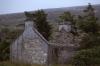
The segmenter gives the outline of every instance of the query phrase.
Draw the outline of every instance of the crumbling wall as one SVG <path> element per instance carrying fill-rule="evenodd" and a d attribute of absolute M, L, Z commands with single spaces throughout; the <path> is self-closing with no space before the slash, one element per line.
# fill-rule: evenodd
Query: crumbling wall
<path fill-rule="evenodd" d="M 76 48 L 74 47 L 60 46 L 53 45 L 49 45 L 48 56 L 48 64 L 66 64 L 70 62 L 75 52 Z"/>
<path fill-rule="evenodd" d="M 25 29 L 23 33 L 19 38 L 15 40 L 16 41 L 12 43 L 10 47 L 10 55 L 12 62 L 20 63 L 24 63 L 35 64 L 33 63 L 38 64 L 45 64 L 47 60 L 47 55 L 48 47 L 48 43 L 38 31 L 33 27 L 32 23 L 28 22 L 27 24 L 26 22 L 26 26 Z"/>

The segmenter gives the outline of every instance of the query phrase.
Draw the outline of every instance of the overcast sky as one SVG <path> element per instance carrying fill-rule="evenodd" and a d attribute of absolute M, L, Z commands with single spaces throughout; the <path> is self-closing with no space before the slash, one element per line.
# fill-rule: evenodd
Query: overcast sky
<path fill-rule="evenodd" d="M 95 4 L 100 4 L 100 0 L 0 0 L 0 14 L 13 13 L 26 11 L 30 11 L 40 9 L 54 8 L 65 7 L 78 6 L 83 5 L 87 5 L 88 3 Z"/>

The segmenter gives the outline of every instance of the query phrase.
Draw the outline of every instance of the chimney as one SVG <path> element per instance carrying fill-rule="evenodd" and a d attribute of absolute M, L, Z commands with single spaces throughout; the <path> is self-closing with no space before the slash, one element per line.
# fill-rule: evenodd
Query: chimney
<path fill-rule="evenodd" d="M 25 29 L 30 28 L 28 27 L 33 27 L 34 26 L 34 22 L 30 21 L 26 21 L 25 24 Z"/>
<path fill-rule="evenodd" d="M 65 30 L 66 32 L 70 32 L 71 30 L 71 26 L 70 22 L 62 22 L 62 24 L 59 24 L 59 31 Z"/>

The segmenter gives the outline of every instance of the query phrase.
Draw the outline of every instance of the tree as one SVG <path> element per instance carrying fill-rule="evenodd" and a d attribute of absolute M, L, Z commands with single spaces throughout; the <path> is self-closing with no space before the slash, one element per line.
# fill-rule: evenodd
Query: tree
<path fill-rule="evenodd" d="M 26 12 L 24 12 L 27 19 L 25 20 L 32 20 L 32 14 L 28 12 L 24 11 Z"/>
<path fill-rule="evenodd" d="M 69 12 L 64 12 L 60 17 L 63 21 L 68 22 L 70 22 L 71 26 L 71 31 L 70 31 L 74 36 L 78 35 L 77 30 L 76 23 L 75 16 L 73 15 Z"/>
<path fill-rule="evenodd" d="M 69 21 L 73 22 L 74 15 L 73 15 L 69 12 L 65 12 L 59 17 L 64 21 Z"/>
<path fill-rule="evenodd" d="M 73 62 L 75 66 L 95 66 L 95 65 L 99 66 L 100 64 L 100 35 L 99 30 L 100 32 L 99 27 L 100 27 L 98 23 L 97 22 L 97 17 L 96 19 L 94 9 L 91 4 L 87 5 L 89 6 L 84 10 L 84 16 L 79 16 L 78 21 L 78 29 L 82 30 L 84 34 L 82 38 L 81 37 L 81 42 L 79 43 L 80 45 L 78 53 L 77 51 L 74 57 L 74 62 Z"/>
<path fill-rule="evenodd" d="M 10 44 L 19 36 L 22 31 L 23 30 L 10 30 L 10 29 L 6 27 L 7 28 L 2 28 L 1 31 L 2 36 L 1 34 L 0 48 L 0 61 L 4 61 L 9 60 L 10 56 Z"/>
<path fill-rule="evenodd" d="M 99 26 L 97 22 L 97 17 L 95 17 L 95 14 L 94 9 L 90 3 L 89 3 L 88 7 L 84 10 L 84 16 L 79 16 L 78 22 L 79 24 L 78 25 L 79 29 L 86 33 L 94 33 L 92 34 L 98 33 L 99 30 Z"/>
<path fill-rule="evenodd" d="M 86 33 L 84 36 L 84 37 L 82 37 L 82 41 L 80 42 L 80 48 L 83 48 L 84 47 L 84 50 L 85 48 L 89 48 L 91 44 L 91 47 L 95 46 L 95 45 L 97 45 L 97 43 L 99 43 L 98 39 L 99 40 L 99 37 L 100 37 L 99 31 L 100 31 L 99 28 L 100 27 L 99 24 L 97 23 L 97 17 L 95 17 L 95 12 L 94 12 L 94 9 L 90 3 L 87 8 L 83 11 L 84 12 L 84 16 L 79 16 L 79 18 L 78 18 L 78 28 L 81 30 L 85 33 Z M 98 45 L 99 45 L 99 44 Z"/>
<path fill-rule="evenodd" d="M 39 10 L 37 11 L 30 15 L 32 16 L 30 17 L 26 15 L 26 16 L 34 21 L 37 29 L 44 37 L 45 39 L 49 40 L 49 38 L 51 35 L 51 25 L 49 25 L 49 23 L 47 21 L 47 14 L 44 14 L 46 13 L 42 10 Z M 26 14 L 27 14 L 27 13 L 26 12 Z"/>
<path fill-rule="evenodd" d="M 73 42 L 72 40 L 73 44 L 76 40 L 75 41 L 76 38 L 74 37 L 78 36 L 78 34 L 76 24 L 75 16 L 73 15 L 69 12 L 65 12 L 59 17 L 63 20 L 62 21 L 66 22 L 70 22 L 71 28 L 70 34 L 71 32 L 73 35 Z"/>
<path fill-rule="evenodd" d="M 87 49 L 79 51 L 76 53 L 73 59 L 73 62 L 74 66 L 100 66 L 100 46 L 98 47 L 96 47 L 92 49 Z"/>

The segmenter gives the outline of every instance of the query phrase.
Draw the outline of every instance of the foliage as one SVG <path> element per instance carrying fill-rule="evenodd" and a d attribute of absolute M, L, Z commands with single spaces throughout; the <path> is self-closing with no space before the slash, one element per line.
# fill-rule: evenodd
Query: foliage
<path fill-rule="evenodd" d="M 42 65 L 38 64 L 27 64 L 19 63 L 21 64 L 15 63 L 13 63 L 9 61 L 3 61 L 5 62 L 0 62 L 0 66 L 48 66 L 45 64 L 46 65 L 40 64 Z M 68 65 L 64 64 L 59 64 L 55 65 L 49 65 L 52 66 L 73 66 L 70 64 L 66 64 Z"/>
<path fill-rule="evenodd" d="M 32 14 L 28 14 L 26 11 L 26 16 L 30 19 L 34 21 L 37 29 L 44 37 L 45 38 L 48 40 L 49 40 L 49 36 L 50 37 L 52 32 L 51 31 L 51 25 L 49 25 L 49 23 L 47 21 L 47 14 L 44 14 L 46 13 L 42 10 L 40 10 L 36 11 L 36 12 Z M 30 15 L 31 15 L 31 16 L 30 17 Z"/>
<path fill-rule="evenodd" d="M 84 9 L 84 16 L 79 16 L 78 21 L 78 28 L 84 32 L 82 33 L 85 33 L 85 35 L 83 35 L 82 39 L 81 37 L 81 42 L 79 43 L 80 45 L 80 49 L 75 55 L 73 61 L 74 66 L 94 66 L 98 65 L 96 66 L 100 65 L 100 35 L 99 30 L 100 32 L 99 27 L 100 27 L 97 23 L 97 18 L 95 17 L 94 8 L 93 9 L 90 3 L 85 11 Z"/>
<path fill-rule="evenodd" d="M 33 20 L 32 17 L 33 17 L 31 13 L 30 15 L 30 13 L 25 11 L 26 12 L 24 12 L 27 19 L 25 20 Z"/>
<path fill-rule="evenodd" d="M 80 45 L 79 49 L 85 49 L 92 48 L 96 46 L 100 46 L 100 34 L 95 35 L 91 34 L 86 34 L 86 35 L 82 37 L 82 41 L 79 43 Z"/>
<path fill-rule="evenodd" d="M 71 26 L 71 31 L 70 31 L 74 36 L 78 35 L 77 30 L 76 23 L 75 16 L 73 15 L 69 12 L 64 12 L 60 17 L 62 21 L 67 22 L 69 22 Z"/>
<path fill-rule="evenodd" d="M 64 21 L 69 21 L 73 22 L 73 19 L 74 15 L 73 15 L 69 12 L 65 12 L 59 17 Z"/>
<path fill-rule="evenodd" d="M 96 48 L 82 50 L 77 52 L 73 60 L 73 62 L 74 66 L 95 66 L 95 65 L 99 66 L 100 64 L 100 47 L 94 47 Z"/>
<path fill-rule="evenodd" d="M 82 41 L 80 43 L 80 48 L 82 49 L 83 48 L 84 49 L 96 46 L 98 46 L 100 42 L 99 39 L 100 41 L 100 37 L 99 30 L 100 32 L 99 27 L 100 27 L 98 23 L 97 25 L 97 18 L 95 17 L 94 8 L 93 9 L 90 3 L 87 8 L 87 9 L 84 10 L 84 14 L 86 15 L 82 16 L 79 16 L 78 23 L 78 28 L 84 32 L 85 33 L 87 34 L 82 37 Z"/>
<path fill-rule="evenodd" d="M 0 66 L 32 66 L 30 64 L 26 64 L 20 63 L 22 64 L 13 63 L 9 61 L 2 61 L 4 62 L 0 62 Z M 34 66 L 35 66 L 35 65 L 34 64 Z"/>
<path fill-rule="evenodd" d="M 84 32 L 87 33 L 97 33 L 99 31 L 99 27 L 100 27 L 97 22 L 97 17 L 95 17 L 95 14 L 94 9 L 93 9 L 91 4 L 89 4 L 87 8 L 87 9 L 84 10 L 84 16 L 79 16 L 77 23 L 78 21 L 78 28 Z"/>
<path fill-rule="evenodd" d="M 21 31 L 19 30 L 10 30 L 7 28 L 2 28 L 1 32 L 2 36 L 1 34 L 0 48 L 0 61 L 8 60 L 9 59 L 10 49 L 10 45 L 19 35 Z"/>

